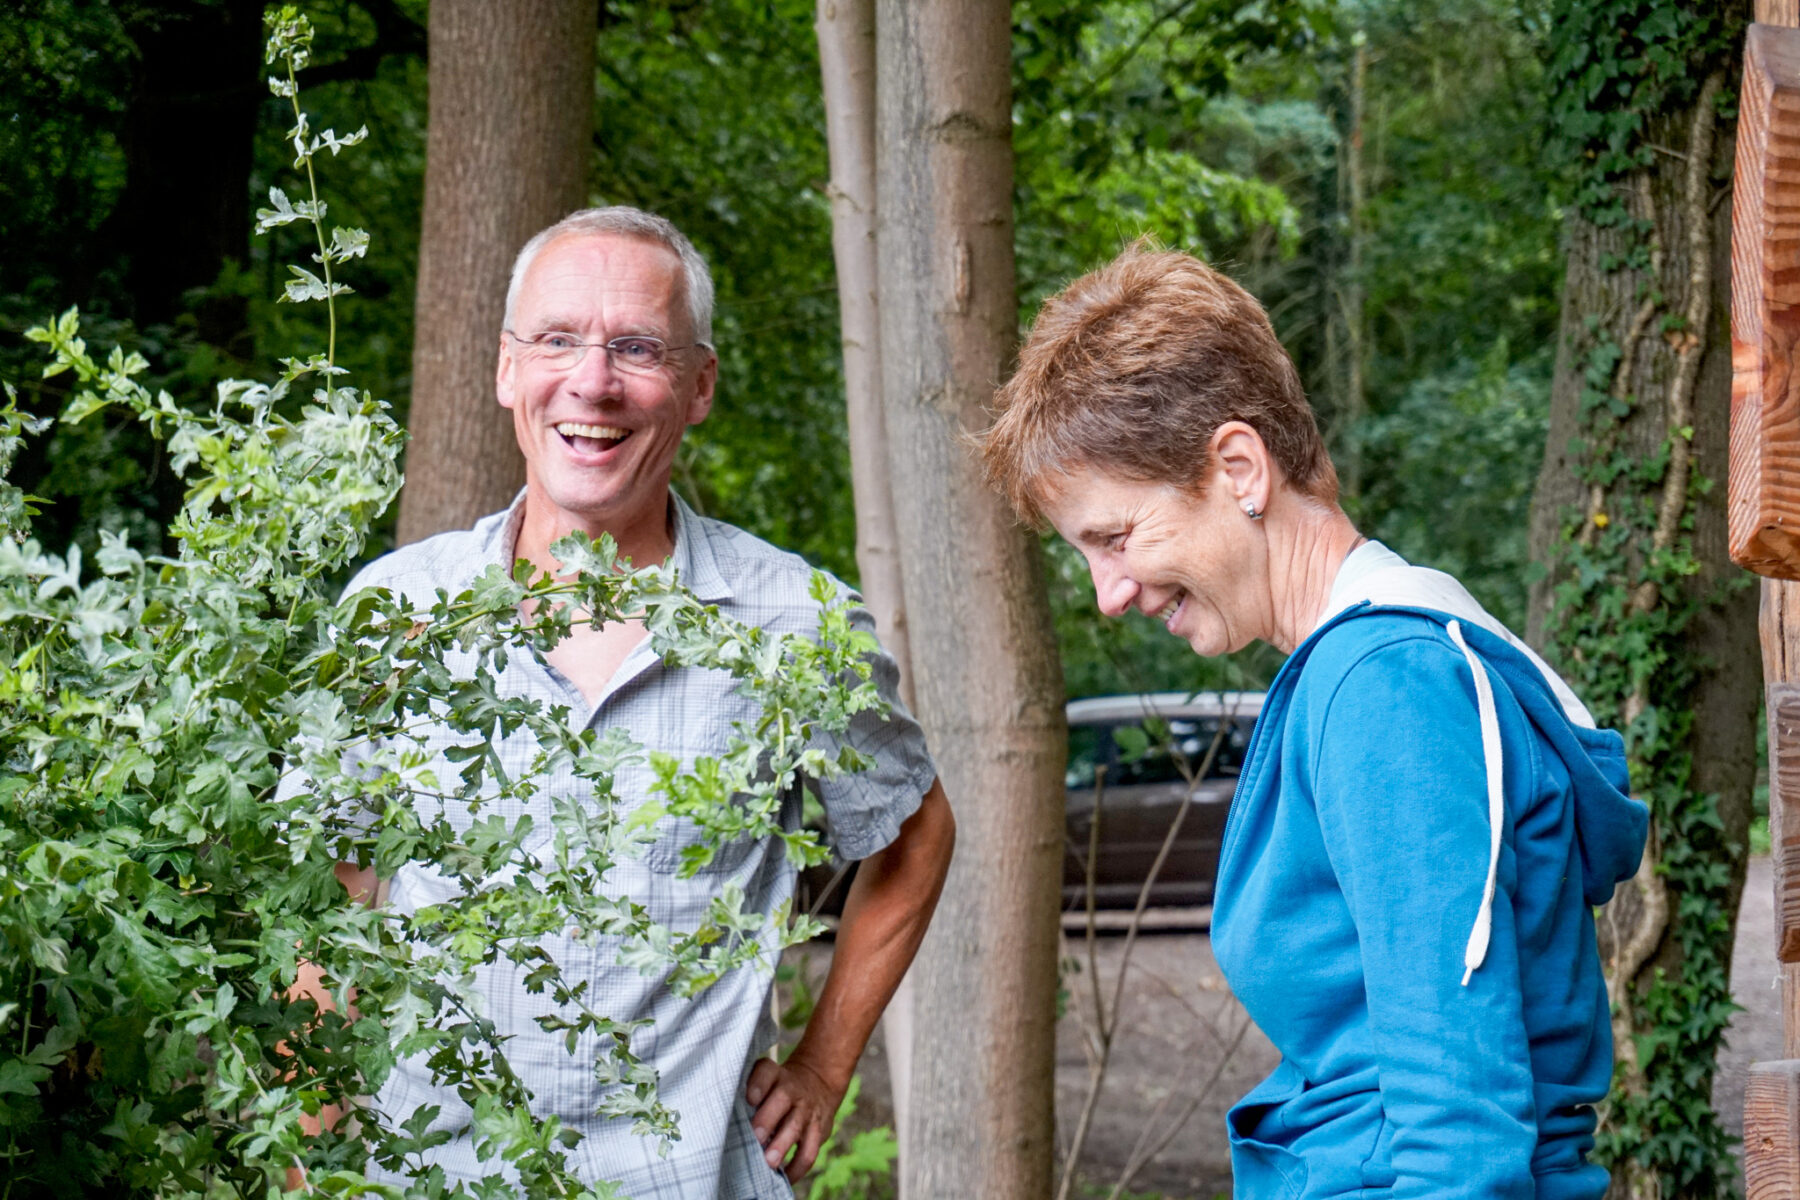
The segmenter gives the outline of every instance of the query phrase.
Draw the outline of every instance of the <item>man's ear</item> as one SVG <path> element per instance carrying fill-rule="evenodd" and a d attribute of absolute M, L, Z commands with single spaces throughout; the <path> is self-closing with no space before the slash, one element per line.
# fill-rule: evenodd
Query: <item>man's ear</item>
<path fill-rule="evenodd" d="M 697 372 L 694 396 L 690 403 L 687 422 L 690 426 L 701 424 L 709 414 L 713 403 L 717 380 L 718 364 L 716 353 L 709 350 L 705 361 Z"/>
<path fill-rule="evenodd" d="M 1274 465 L 1263 439 L 1253 427 L 1243 421 L 1229 421 L 1220 425 L 1210 441 L 1218 482 L 1226 486 L 1239 507 L 1266 513 L 1275 487 Z"/>
<path fill-rule="evenodd" d="M 498 401 L 503 408 L 513 409 L 515 398 L 514 391 L 515 363 L 508 338 L 503 333 L 500 338 L 497 362 L 495 388 Z"/>

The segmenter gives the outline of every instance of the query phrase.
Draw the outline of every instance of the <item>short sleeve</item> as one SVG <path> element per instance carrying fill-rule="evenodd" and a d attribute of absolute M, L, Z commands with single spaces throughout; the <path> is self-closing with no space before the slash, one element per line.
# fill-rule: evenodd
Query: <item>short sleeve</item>
<path fill-rule="evenodd" d="M 885 714 L 869 711 L 858 713 L 840 739 L 873 760 L 871 768 L 819 783 L 817 792 L 826 813 L 829 841 L 841 858 L 858 861 L 882 850 L 896 838 L 901 826 L 918 808 L 937 775 L 920 726 L 899 697 L 899 667 L 885 649 L 870 655 L 871 679 L 890 710 Z M 875 634 L 873 616 L 858 603 L 849 612 L 854 629 Z"/>

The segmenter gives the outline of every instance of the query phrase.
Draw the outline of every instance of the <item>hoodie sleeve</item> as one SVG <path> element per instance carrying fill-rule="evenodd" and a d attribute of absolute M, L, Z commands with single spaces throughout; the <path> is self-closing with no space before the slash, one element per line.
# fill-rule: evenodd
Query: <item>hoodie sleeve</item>
<path fill-rule="evenodd" d="M 1326 852 L 1355 926 L 1364 976 L 1368 1016 L 1390 1146 L 1394 1197 L 1533 1197 L 1531 1165 L 1536 1129 L 1529 1045 L 1524 1026 L 1513 904 L 1516 876 L 1508 818 L 1491 903 L 1491 935 L 1483 962 L 1464 984 L 1464 955 L 1483 900 L 1490 855 L 1488 779 L 1476 690 L 1470 664 L 1439 629 L 1371 650 L 1342 675 L 1315 729 L 1312 784 Z M 1507 767 L 1532 761 L 1517 749 L 1522 727 L 1516 710 L 1499 727 L 1515 744 Z M 1506 778 L 1506 795 L 1517 796 L 1523 780 Z"/>

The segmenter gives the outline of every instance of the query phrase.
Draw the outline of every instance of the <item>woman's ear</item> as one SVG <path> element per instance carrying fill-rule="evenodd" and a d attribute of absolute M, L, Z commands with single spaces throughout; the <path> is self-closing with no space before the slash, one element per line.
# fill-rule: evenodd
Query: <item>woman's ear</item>
<path fill-rule="evenodd" d="M 1254 518 L 1266 513 L 1275 488 L 1275 467 L 1263 439 L 1253 427 L 1243 421 L 1229 421 L 1220 425 L 1210 441 L 1217 475 L 1216 483 L 1227 488 L 1238 507 Z"/>

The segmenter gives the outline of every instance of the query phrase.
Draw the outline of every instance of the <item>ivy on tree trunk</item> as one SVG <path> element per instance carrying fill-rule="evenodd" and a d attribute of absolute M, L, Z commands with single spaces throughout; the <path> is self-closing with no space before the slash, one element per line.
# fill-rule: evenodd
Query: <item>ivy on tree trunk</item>
<path fill-rule="evenodd" d="M 1605 723 L 1625 732 L 1635 793 L 1651 804 L 1652 828 L 1643 867 L 1600 914 L 1597 926 L 1613 1004 L 1616 1086 L 1601 1115 L 1596 1155 L 1613 1168 L 1615 1197 L 1726 1195 L 1735 1169 L 1710 1095 L 1716 1056 L 1731 1011 L 1729 968 L 1755 776 L 1755 716 L 1760 697 L 1754 590 L 1726 556 L 1724 501 L 1730 368 L 1728 316 L 1730 184 L 1735 82 L 1744 14 L 1663 0 L 1646 13 L 1616 0 L 1562 0 L 1552 29 L 1550 73 L 1554 134 L 1579 169 L 1566 232 L 1567 273 L 1546 455 L 1533 502 L 1532 557 L 1550 568 L 1533 590 L 1529 631 Z"/>

